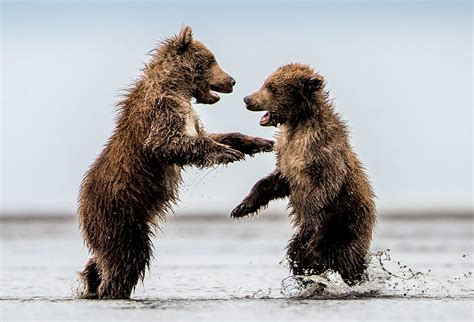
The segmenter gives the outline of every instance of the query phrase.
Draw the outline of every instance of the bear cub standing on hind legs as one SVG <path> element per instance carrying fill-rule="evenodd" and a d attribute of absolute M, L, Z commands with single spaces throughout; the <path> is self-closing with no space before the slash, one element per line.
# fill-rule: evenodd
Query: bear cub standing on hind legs
<path fill-rule="evenodd" d="M 124 100 L 119 105 L 119 114 L 115 131 L 103 150 L 84 177 L 80 191 L 78 214 L 83 237 L 92 254 L 80 276 L 83 283 L 81 298 L 115 299 L 129 298 L 138 281 L 143 278 L 152 256 L 152 236 L 157 223 L 164 220 L 166 211 L 177 199 L 177 191 L 181 178 L 181 168 L 186 165 L 203 167 L 243 160 L 244 155 L 273 150 L 273 141 L 246 136 L 239 133 L 219 134 L 206 134 L 189 100 L 194 97 L 198 103 L 213 104 L 220 100 L 216 92 L 231 93 L 235 81 L 219 67 L 212 52 L 194 38 L 190 27 L 183 27 L 179 35 L 165 41 L 154 52 L 150 61 L 143 70 L 143 74 L 130 89 Z"/>
<path fill-rule="evenodd" d="M 329 269 L 339 272 L 345 282 L 351 286 L 362 280 L 376 218 L 374 195 L 362 165 L 350 146 L 347 128 L 333 108 L 324 87 L 324 79 L 307 65 L 297 64 L 290 64 L 278 68 L 264 83 L 261 89 L 253 94 L 244 98 L 247 108 L 252 111 L 266 111 L 259 124 L 263 126 L 279 126 L 275 147 L 277 162 L 274 172 L 257 182 L 248 195 L 232 212 L 232 217 L 239 218 L 256 212 L 272 200 L 289 196 L 292 219 L 297 230 L 287 248 L 287 254 L 293 274 L 298 275 L 320 274 Z"/>

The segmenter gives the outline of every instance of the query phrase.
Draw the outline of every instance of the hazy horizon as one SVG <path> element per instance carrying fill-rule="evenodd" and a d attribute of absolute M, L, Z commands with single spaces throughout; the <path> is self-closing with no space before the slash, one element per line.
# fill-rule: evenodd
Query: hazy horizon
<path fill-rule="evenodd" d="M 222 68 L 238 80 L 233 94 L 223 95 L 217 105 L 194 105 L 209 132 L 238 132 L 272 138 L 276 129 L 258 126 L 261 114 L 246 111 L 241 98 L 258 89 L 265 78 L 278 66 L 291 62 L 308 63 L 325 76 L 337 109 L 350 126 L 352 145 L 366 167 L 375 190 L 379 209 L 386 211 L 444 209 L 472 210 L 472 8 L 469 2 L 368 3 L 283 2 L 225 3 L 162 2 L 120 3 L 90 1 L 86 3 L 2 3 L 2 46 L 1 173 L 0 212 L 75 212 L 78 190 L 83 174 L 102 149 L 114 126 L 115 104 L 121 99 L 120 94 L 138 76 L 149 51 L 162 40 L 178 32 L 182 24 L 193 27 L 194 35 L 214 52 Z M 214 170 L 186 169 L 177 213 L 228 212 L 243 198 L 258 179 L 273 170 L 274 155 L 266 154 Z M 285 201 L 272 204 L 270 211 L 285 211 Z"/>

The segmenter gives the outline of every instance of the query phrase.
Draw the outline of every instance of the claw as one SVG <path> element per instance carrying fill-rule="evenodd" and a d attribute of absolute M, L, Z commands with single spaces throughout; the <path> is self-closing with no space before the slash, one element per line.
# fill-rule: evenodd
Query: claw
<path fill-rule="evenodd" d="M 256 148 L 260 151 L 258 152 L 269 152 L 273 151 L 274 143 L 274 141 L 270 140 L 263 139 L 259 139 L 261 140 L 261 144 Z"/>
<path fill-rule="evenodd" d="M 239 205 L 231 211 L 231 217 L 235 219 L 241 218 L 249 214 L 250 212 L 250 208 L 248 205 L 244 204 L 241 204 Z"/>

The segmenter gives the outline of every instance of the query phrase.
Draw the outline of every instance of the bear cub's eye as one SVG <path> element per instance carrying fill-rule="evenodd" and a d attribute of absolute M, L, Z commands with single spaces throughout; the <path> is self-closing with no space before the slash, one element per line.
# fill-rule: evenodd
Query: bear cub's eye
<path fill-rule="evenodd" d="M 267 85 L 268 90 L 272 93 L 275 93 L 276 91 L 276 87 L 274 85 L 270 84 Z"/>

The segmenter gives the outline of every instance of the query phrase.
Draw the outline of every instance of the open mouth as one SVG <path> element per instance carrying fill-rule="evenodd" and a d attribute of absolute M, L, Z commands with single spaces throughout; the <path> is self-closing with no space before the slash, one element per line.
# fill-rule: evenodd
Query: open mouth
<path fill-rule="evenodd" d="M 231 93 L 232 91 L 232 86 L 225 86 L 221 85 L 209 84 L 207 90 L 199 91 L 195 94 L 196 102 L 199 103 L 209 104 L 213 104 L 220 100 L 220 97 L 218 93 Z"/>
<path fill-rule="evenodd" d="M 198 102 L 203 102 L 208 104 L 212 104 L 220 100 L 220 97 L 218 93 L 231 93 L 233 89 L 232 90 L 232 86 L 227 86 L 211 84 L 210 83 L 208 92 L 204 93 L 203 92 L 201 96 L 198 100 Z"/>
<path fill-rule="evenodd" d="M 271 117 L 271 113 L 270 112 L 266 112 L 262 117 L 259 123 L 262 126 L 272 126 L 273 124 Z"/>
<path fill-rule="evenodd" d="M 209 90 L 209 92 L 210 96 L 217 100 L 221 98 L 220 97 L 217 92 L 213 90 Z"/>

